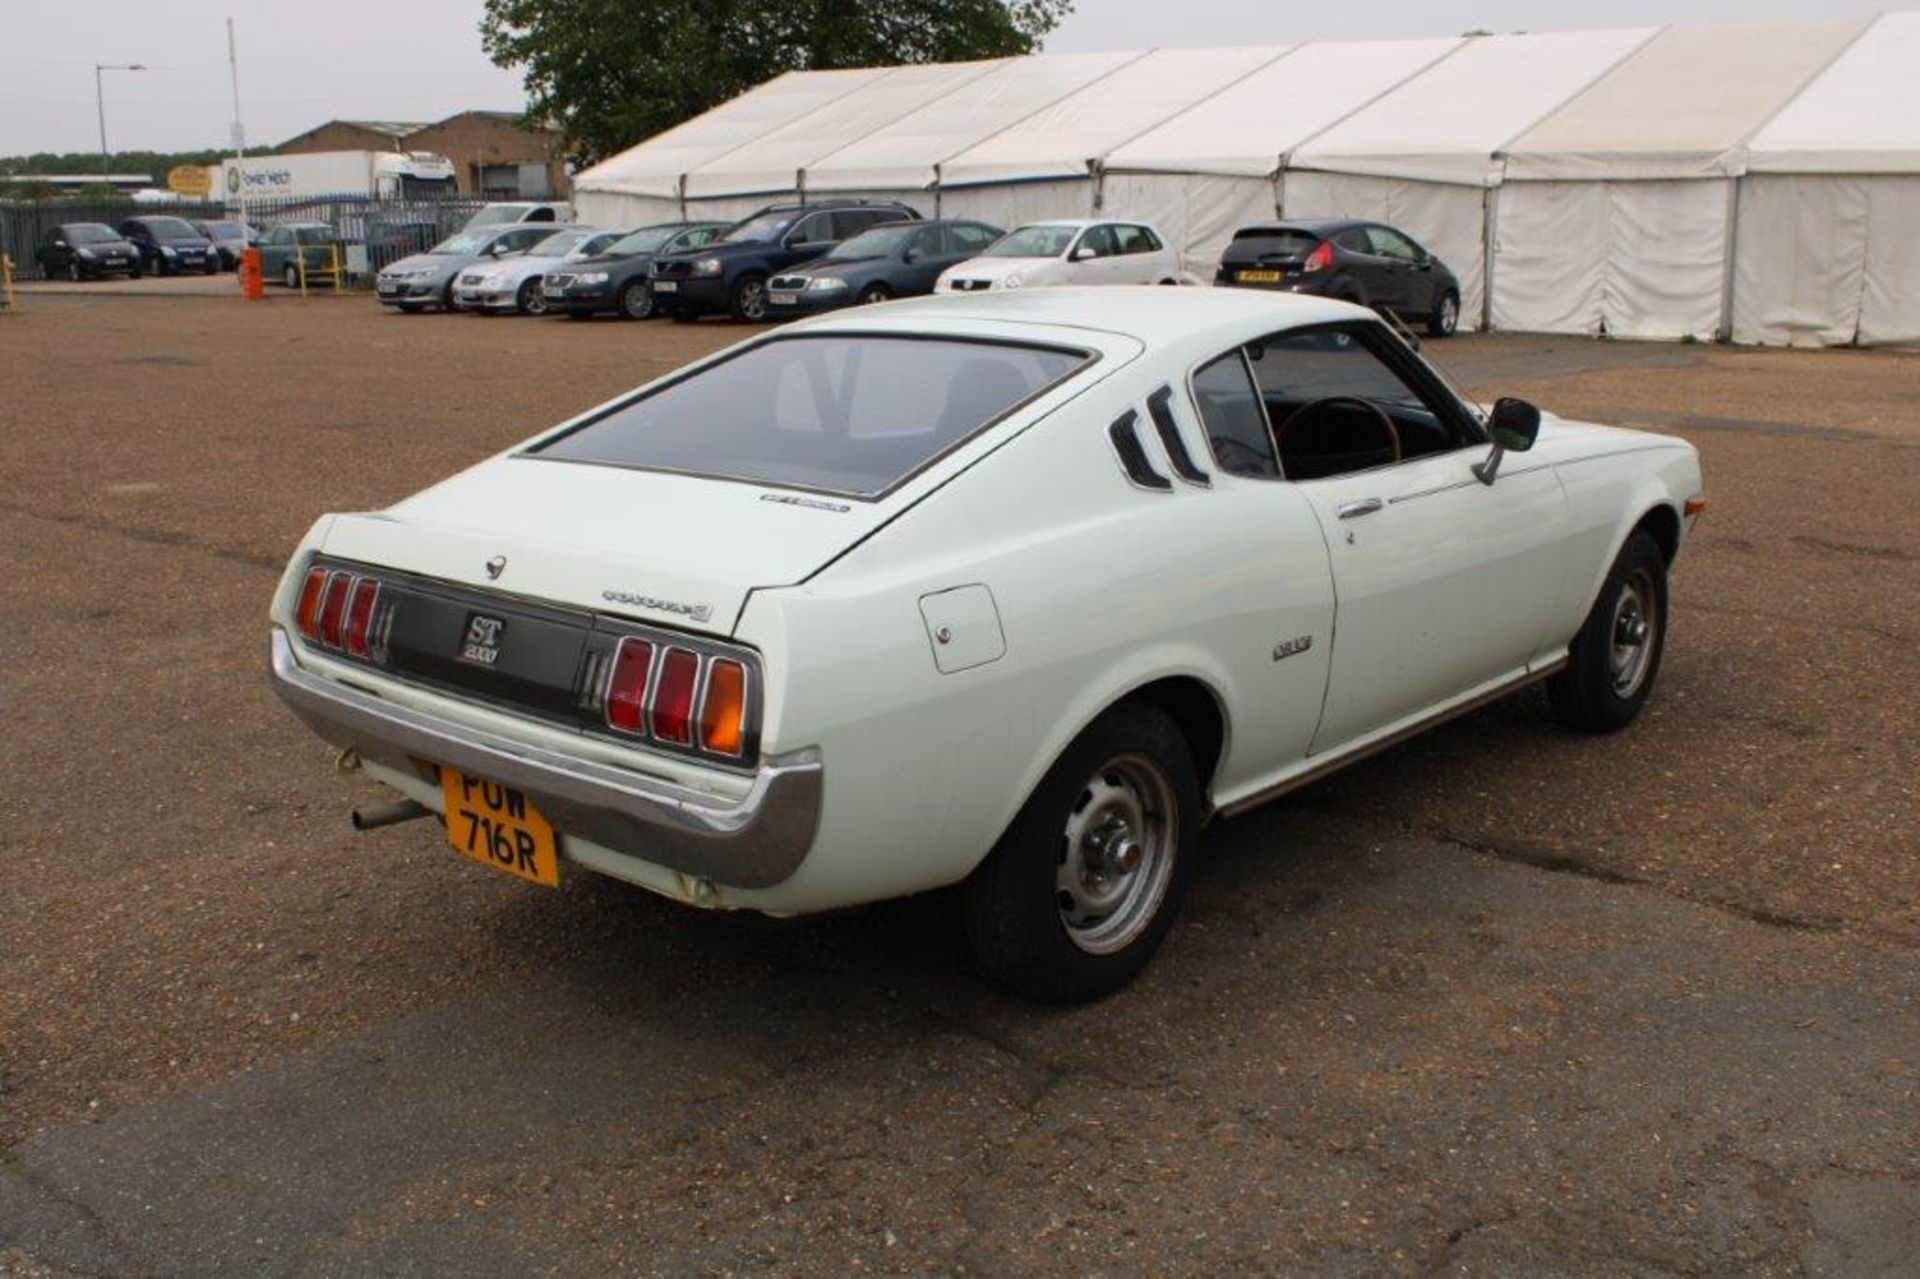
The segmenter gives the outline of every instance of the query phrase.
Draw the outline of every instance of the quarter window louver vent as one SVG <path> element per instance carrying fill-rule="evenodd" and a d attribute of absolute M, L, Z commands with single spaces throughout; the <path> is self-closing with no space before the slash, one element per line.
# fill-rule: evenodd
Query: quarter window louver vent
<path fill-rule="evenodd" d="M 1155 491 L 1170 491 L 1173 486 L 1172 481 L 1156 469 L 1149 460 L 1137 432 L 1137 413 L 1130 409 L 1108 427 L 1109 438 L 1130 481 L 1143 488 Z"/>
<path fill-rule="evenodd" d="M 1148 409 L 1172 467 L 1181 479 L 1199 486 L 1210 486 L 1210 476 L 1194 462 L 1179 431 L 1171 408 L 1172 390 L 1164 386 L 1147 398 Z"/>

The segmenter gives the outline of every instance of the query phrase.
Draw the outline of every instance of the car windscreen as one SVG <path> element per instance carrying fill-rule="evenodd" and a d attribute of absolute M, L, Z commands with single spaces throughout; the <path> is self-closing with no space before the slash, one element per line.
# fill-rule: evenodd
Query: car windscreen
<path fill-rule="evenodd" d="M 484 208 L 476 212 L 465 225 L 467 229 L 487 227 L 520 222 L 523 210 L 517 206 L 505 206 Z"/>
<path fill-rule="evenodd" d="M 623 256 L 641 253 L 655 252 L 671 238 L 680 228 L 678 223 L 660 226 L 642 228 L 629 234 L 612 245 L 606 252 L 610 254 Z"/>
<path fill-rule="evenodd" d="M 1235 257 L 1264 257 L 1305 258 L 1320 242 L 1320 236 L 1301 230 L 1270 228 L 1248 228 L 1239 231 L 1234 235 L 1230 252 Z"/>
<path fill-rule="evenodd" d="M 116 242 L 122 239 L 120 235 L 107 226 L 100 224 L 74 224 L 65 228 L 67 240 L 74 244 L 87 244 Z"/>
<path fill-rule="evenodd" d="M 764 214 L 738 223 L 723 234 L 720 238 L 723 242 L 732 243 L 759 242 L 773 240 L 795 216 L 791 211 Z"/>
<path fill-rule="evenodd" d="M 183 219 L 172 217 L 152 217 L 144 220 L 147 227 L 156 238 L 164 240 L 205 238 Z"/>
<path fill-rule="evenodd" d="M 203 224 L 209 235 L 224 238 L 240 238 L 243 234 L 241 224 L 234 222 L 215 221 Z"/>
<path fill-rule="evenodd" d="M 917 223 L 899 223 L 873 228 L 842 242 L 825 255 L 828 260 L 847 261 L 888 256 L 894 252 L 904 240 L 917 233 L 922 227 Z"/>
<path fill-rule="evenodd" d="M 483 250 L 496 237 L 493 231 L 472 232 L 464 231 L 447 239 L 429 250 L 430 254 L 443 255 L 474 256 L 480 254 Z"/>
<path fill-rule="evenodd" d="M 1064 253 L 1080 228 L 1069 226 L 1036 225 L 1019 228 L 1000 239 L 986 249 L 983 256 L 1022 257 L 1057 257 Z"/>
<path fill-rule="evenodd" d="M 558 233 L 540 241 L 527 251 L 527 256 L 546 258 L 564 257 L 578 248 L 595 233 L 582 231 L 571 231 Z"/>
<path fill-rule="evenodd" d="M 529 450 L 530 455 L 559 460 L 674 472 L 859 497 L 877 496 L 1010 410 L 1075 372 L 1091 359 L 1085 352 L 1033 345 L 942 338 L 827 334 L 776 338 L 711 364 Z"/>

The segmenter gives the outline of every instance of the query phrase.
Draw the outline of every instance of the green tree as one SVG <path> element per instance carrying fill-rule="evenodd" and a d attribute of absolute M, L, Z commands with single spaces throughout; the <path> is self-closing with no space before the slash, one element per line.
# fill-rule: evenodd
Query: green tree
<path fill-rule="evenodd" d="M 530 117 L 554 123 L 568 135 L 575 160 L 587 164 L 660 132 L 785 71 L 1002 57 L 1032 52 L 1073 6 L 1070 0 L 708 0 L 487 0 L 480 28 L 486 53 L 501 67 L 524 68 Z"/>

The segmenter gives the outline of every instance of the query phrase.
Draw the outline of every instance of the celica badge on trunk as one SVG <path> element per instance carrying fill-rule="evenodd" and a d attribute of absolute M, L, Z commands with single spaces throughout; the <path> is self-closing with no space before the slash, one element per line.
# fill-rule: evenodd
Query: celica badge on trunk
<path fill-rule="evenodd" d="M 460 660 L 490 668 L 497 662 L 504 630 L 504 620 L 475 613 L 469 616 L 463 642 L 459 655 Z"/>

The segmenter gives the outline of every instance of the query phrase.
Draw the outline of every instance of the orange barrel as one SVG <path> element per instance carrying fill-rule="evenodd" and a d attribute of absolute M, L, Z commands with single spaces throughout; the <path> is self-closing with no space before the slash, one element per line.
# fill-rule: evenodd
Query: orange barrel
<path fill-rule="evenodd" d="M 238 275 L 244 297 L 249 300 L 262 300 L 264 296 L 261 253 L 258 248 L 249 246 L 243 250 L 240 261 Z"/>

